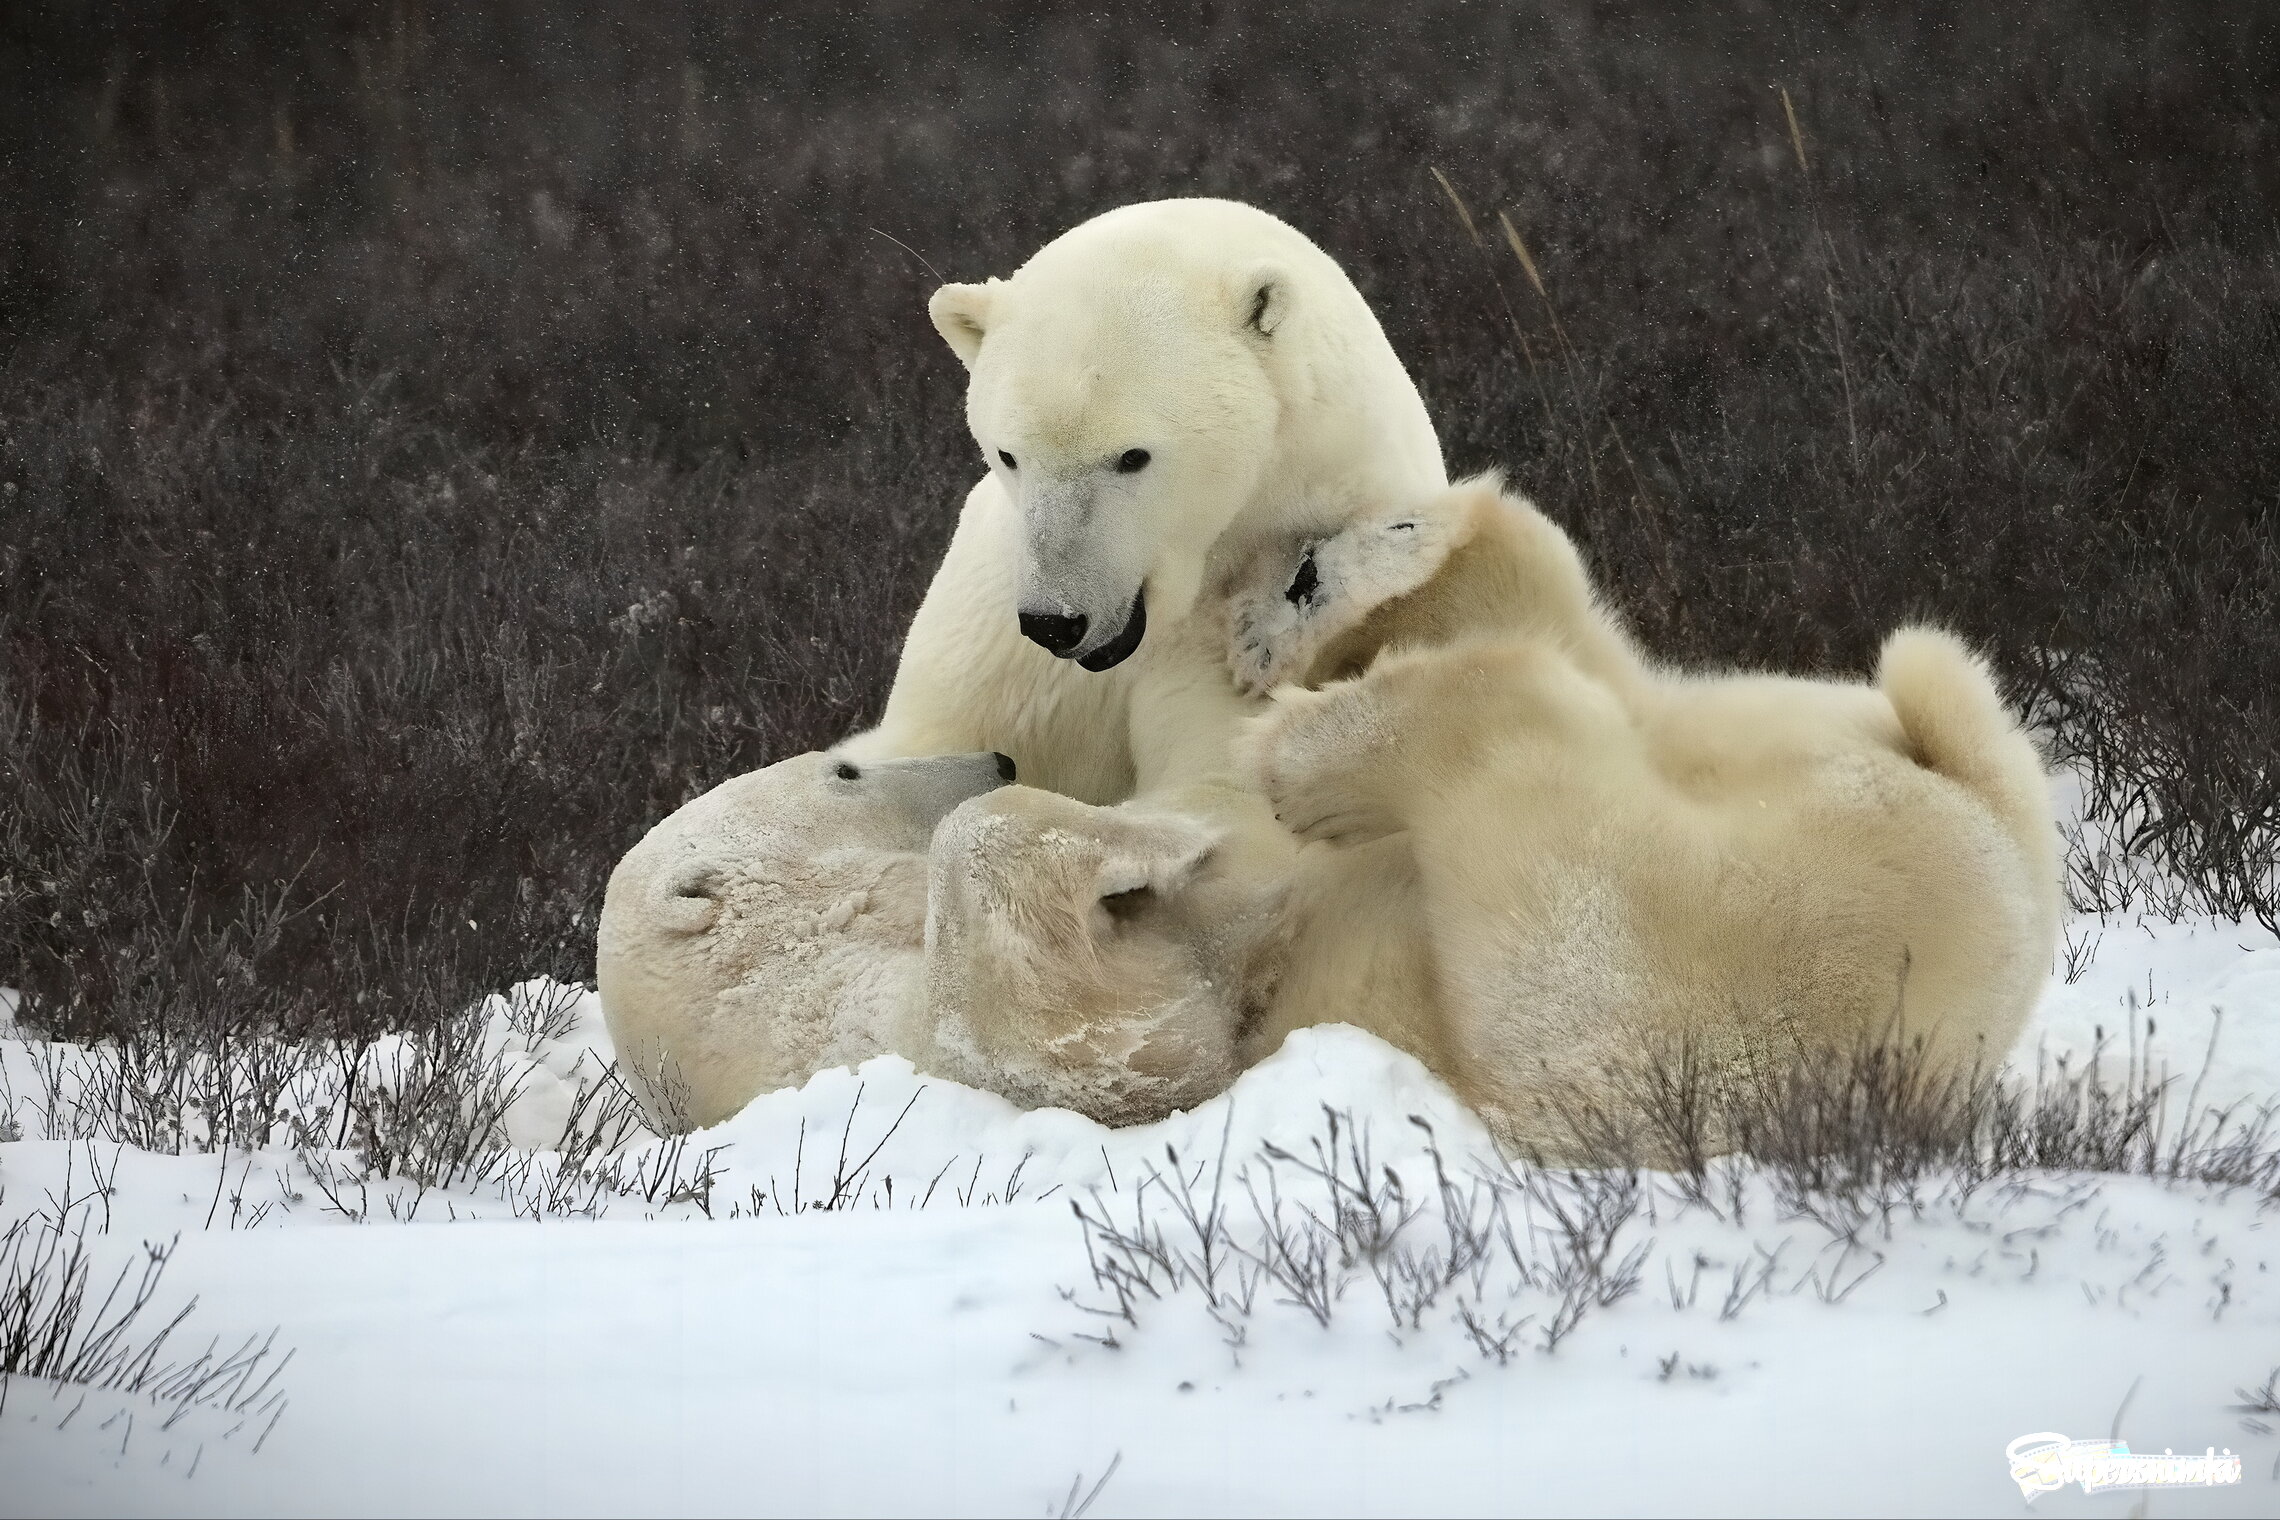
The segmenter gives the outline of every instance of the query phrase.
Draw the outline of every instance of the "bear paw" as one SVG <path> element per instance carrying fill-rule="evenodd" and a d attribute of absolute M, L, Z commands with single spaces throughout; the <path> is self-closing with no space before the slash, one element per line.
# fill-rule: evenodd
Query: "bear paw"
<path fill-rule="evenodd" d="M 1397 728 L 1374 684 L 1365 679 L 1337 683 L 1317 693 L 1286 687 L 1275 692 L 1271 710 L 1254 721 L 1246 754 L 1254 783 L 1268 799 L 1279 821 L 1301 840 L 1346 845 L 1365 843 L 1402 827 L 1377 780 L 1398 737 Z"/>
<path fill-rule="evenodd" d="M 1329 537 L 1304 541 L 1291 549 L 1262 556 L 1229 597 L 1230 671 L 1236 686 L 1247 695 L 1262 695 L 1279 684 L 1304 680 L 1321 650 L 1380 606 L 1425 584 L 1445 561 L 1452 548 L 1452 525 L 1445 512 L 1426 511 L 1383 516 L 1358 522 Z"/>

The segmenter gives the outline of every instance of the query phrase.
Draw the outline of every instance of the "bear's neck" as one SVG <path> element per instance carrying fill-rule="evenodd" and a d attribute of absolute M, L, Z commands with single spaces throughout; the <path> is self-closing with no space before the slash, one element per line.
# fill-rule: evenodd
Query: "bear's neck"
<path fill-rule="evenodd" d="M 833 1038 L 818 1064 L 819 1068 L 842 1065 L 852 1068 L 881 1054 L 896 1054 L 912 1058 L 911 1034 L 925 1010 L 924 948 L 921 941 L 881 946 L 854 965 L 837 990 Z"/>

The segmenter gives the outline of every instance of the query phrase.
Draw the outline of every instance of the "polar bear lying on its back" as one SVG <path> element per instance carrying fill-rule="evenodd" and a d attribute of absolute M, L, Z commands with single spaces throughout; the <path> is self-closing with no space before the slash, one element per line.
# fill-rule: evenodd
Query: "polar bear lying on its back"
<path fill-rule="evenodd" d="M 801 755 L 718 786 L 659 823 L 618 865 L 608 886 L 598 937 L 598 977 L 604 1013 L 630 1086 L 658 1125 L 672 1132 L 720 1123 L 761 1093 L 803 1083 L 819 1070 L 893 1052 L 930 1071 L 1034 1105 L 1063 1105 L 1112 1124 L 1149 1120 L 1216 1095 L 1235 1074 L 1238 1015 L 1225 1014 L 1228 994 L 1256 979 L 1246 960 L 1270 935 L 1277 893 L 1220 867 L 1214 834 L 1180 816 L 1127 808 L 1097 809 L 1011 782 L 1014 766 L 996 753 L 857 763 L 835 752 Z"/>
<path fill-rule="evenodd" d="M 1566 537 L 1531 507 L 1483 482 L 1454 488 L 1434 506 L 1309 548 L 1312 584 L 1330 584 L 1340 563 L 1413 555 L 1416 534 L 1432 533 L 1440 563 L 1416 590 L 1384 600 L 1325 604 L 1310 624 L 1288 619 L 1254 675 L 1290 678 L 1251 736 L 1253 771 L 1284 823 L 1315 846 L 1300 855 L 1288 975 L 1255 1039 L 1275 1043 L 1291 1027 L 1341 1015 L 1405 1044 L 1458 1087 L 1508 1143 L 1557 1148 L 1573 1104 L 1621 1113 L 1623 1072 L 1640 1057 L 1687 1043 L 1715 1075 L 1804 1049 L 1921 1038 L 1936 1062 L 2000 1061 L 2019 1032 L 2046 975 L 2061 908 L 2055 832 L 2038 754 L 2008 716 L 1980 663 L 1949 635 L 1915 629 L 1886 641 L 1875 686 L 1759 675 L 1688 675 L 1653 668 L 1600 606 Z M 1400 953 L 1369 941 L 1371 925 L 1406 918 L 1429 944 L 1430 969 L 1410 994 L 1334 1011 L 1346 961 Z"/>

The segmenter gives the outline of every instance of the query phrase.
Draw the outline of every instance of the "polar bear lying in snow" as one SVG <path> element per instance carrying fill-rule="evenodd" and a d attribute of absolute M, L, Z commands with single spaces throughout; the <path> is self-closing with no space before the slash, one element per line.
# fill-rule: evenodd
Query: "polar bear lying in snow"
<path fill-rule="evenodd" d="M 1211 832 L 1175 814 L 1090 806 L 1011 782 L 1013 764 L 996 753 L 859 763 L 836 752 L 801 755 L 727 782 L 670 814 L 623 858 L 609 882 L 597 944 L 603 1010 L 627 1081 L 653 1119 L 671 1131 L 713 1125 L 756 1096 L 891 1051 L 928 1070 L 1038 1106 L 1066 1106 L 1111 1123 L 1147 1120 L 1216 1095 L 1234 1074 L 1239 1019 L 1222 1016 L 1227 995 L 1258 979 L 1246 962 L 1270 938 L 1279 894 L 1219 868 Z"/>
<path fill-rule="evenodd" d="M 1483 480 L 1453 489 L 1437 504 L 1308 548 L 1315 584 L 1352 563 L 1413 559 L 1425 534 L 1439 563 L 1417 590 L 1286 619 L 1251 678 L 1285 681 L 1249 739 L 1252 772 L 1285 823 L 1308 842 L 1288 911 L 1296 930 L 1286 975 L 1252 1053 L 1298 1025 L 1337 1016 L 1380 1031 L 1450 1080 L 1506 1143 L 1558 1150 L 1577 1104 L 1620 1114 L 1624 1074 L 1641 1056 L 1690 1044 L 1713 1077 L 1804 1048 L 1843 1049 L 1891 1037 L 1922 1042 L 1935 1063 L 2000 1062 L 2045 980 L 2062 909 L 2056 836 L 2039 756 L 2005 711 L 1983 666 L 1951 636 L 1917 628 L 1887 639 L 1874 685 L 1749 674 L 1689 674 L 1654 667 L 1597 601 L 1571 544 L 1533 508 Z M 1363 1000 L 1338 1000 L 1353 972 L 1406 954 L 1413 933 L 1430 947 L 1413 977 L 1377 978 Z"/>
<path fill-rule="evenodd" d="M 1213 829 L 1172 812 L 1093 805 L 1020 786 L 980 792 L 942 815 L 919 884 L 910 835 L 864 899 L 896 936 L 893 1018 L 857 997 L 859 1040 L 799 1042 L 843 1060 L 893 1047 L 920 1065 L 1029 1103 L 1068 1106 L 1115 1123 L 1149 1118 L 1209 1095 L 1303 1024 L 1346 1021 L 1382 1035 L 1449 1080 L 1509 1145 L 1559 1150 L 1572 1105 L 1623 1106 L 1616 1078 L 1630 1059 L 1667 1042 L 1689 1041 L 1717 1068 L 1799 1048 L 1919 1034 L 1944 1059 L 2000 1058 L 2044 978 L 2059 911 L 2055 842 L 2039 762 L 1971 656 L 1945 635 L 1914 630 L 1888 641 L 1877 686 L 1656 670 L 1598 604 L 1566 537 L 1527 505 L 1476 482 L 1406 511 L 1261 553 L 1227 607 L 1229 655 L 1245 683 L 1278 687 L 1247 745 L 1255 781 L 1306 847 L 1274 884 L 1226 867 Z M 674 953 L 620 932 L 603 974 L 613 1031 L 629 1024 L 626 967 L 674 963 L 679 1003 L 811 1026 L 849 1017 L 827 988 L 820 1017 L 739 989 L 778 972 L 748 960 L 769 938 L 737 929 L 724 949 L 696 940 Z M 757 901 L 807 934 L 852 932 L 861 912 L 791 905 L 773 885 Z M 720 933 L 750 909 L 730 901 L 699 932 Z M 781 864 L 705 878 L 777 883 Z M 678 880 L 628 856 L 624 881 Z M 781 805 L 794 793 L 753 787 L 747 805 Z M 833 761 L 787 761 L 807 786 Z M 778 1060 L 775 1081 L 806 1075 Z"/>

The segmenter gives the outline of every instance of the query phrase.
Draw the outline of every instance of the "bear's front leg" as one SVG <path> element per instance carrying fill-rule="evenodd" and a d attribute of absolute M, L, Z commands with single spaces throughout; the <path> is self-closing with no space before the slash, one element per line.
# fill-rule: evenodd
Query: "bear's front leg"
<path fill-rule="evenodd" d="M 1252 722 L 1242 746 L 1252 783 L 1268 798 L 1285 827 L 1304 840 L 1358 845 L 1407 828 L 1456 806 L 1485 781 L 1529 787 L 1545 784 L 1555 760 L 1581 753 L 1629 753 L 1630 720 L 1612 688 L 1584 673 L 1562 649 L 1527 640 L 1492 638 L 1457 645 L 1384 654 L 1364 675 L 1312 691 L 1284 688 L 1274 693 L 1272 710 Z"/>

